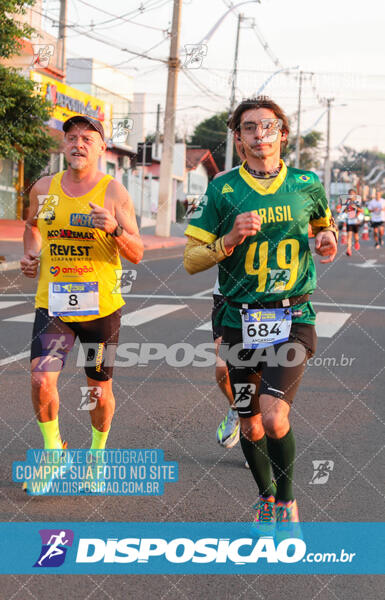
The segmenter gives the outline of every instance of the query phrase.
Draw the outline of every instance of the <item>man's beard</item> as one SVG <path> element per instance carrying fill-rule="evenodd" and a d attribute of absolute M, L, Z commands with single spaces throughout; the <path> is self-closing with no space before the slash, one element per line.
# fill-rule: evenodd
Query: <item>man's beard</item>
<path fill-rule="evenodd" d="M 254 146 L 249 146 L 249 150 L 253 157 L 258 158 L 265 158 L 265 157 L 270 155 L 271 151 L 271 145 L 266 146 L 262 148 L 258 145 Z"/>
<path fill-rule="evenodd" d="M 88 163 L 87 158 L 82 156 L 80 157 L 75 156 L 71 156 L 69 161 L 68 161 L 72 169 L 77 170 L 81 170 L 87 167 Z"/>

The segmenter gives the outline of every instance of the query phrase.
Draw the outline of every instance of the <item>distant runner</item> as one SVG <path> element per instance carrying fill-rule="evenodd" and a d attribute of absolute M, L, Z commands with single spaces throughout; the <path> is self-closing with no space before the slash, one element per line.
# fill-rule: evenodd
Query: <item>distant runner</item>
<path fill-rule="evenodd" d="M 383 243 L 383 216 L 385 213 L 385 200 L 382 196 L 381 191 L 376 191 L 376 197 L 371 200 L 368 204 L 368 208 L 371 214 L 371 223 L 373 230 L 373 234 L 375 246 L 378 250 Z"/>

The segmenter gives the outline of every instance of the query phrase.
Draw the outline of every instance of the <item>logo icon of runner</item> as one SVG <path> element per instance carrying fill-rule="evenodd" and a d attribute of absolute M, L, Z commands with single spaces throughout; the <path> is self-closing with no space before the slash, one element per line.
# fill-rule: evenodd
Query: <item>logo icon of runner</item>
<path fill-rule="evenodd" d="M 236 392 L 234 402 L 237 408 L 244 408 L 249 406 L 252 397 L 256 389 L 256 385 L 252 383 L 237 383 L 239 384 L 234 384 Z"/>
<path fill-rule="evenodd" d="M 65 559 L 68 547 L 72 546 L 74 535 L 73 530 L 53 530 L 48 529 L 39 531 L 42 541 L 42 548 L 38 559 L 34 566 L 35 567 L 57 567 L 62 565 Z"/>
<path fill-rule="evenodd" d="M 314 471 L 313 476 L 309 484 L 324 484 L 328 481 L 330 474 L 333 470 L 334 466 L 334 462 L 330 460 L 321 461 L 319 460 L 312 461 Z"/>
<path fill-rule="evenodd" d="M 64 334 L 59 337 L 53 337 L 47 346 L 49 353 L 40 361 L 38 367 L 41 371 L 43 367 L 46 363 L 51 363 L 55 359 L 59 359 L 63 362 L 63 358 L 69 349 L 66 339 L 66 335 Z M 49 334 L 42 334 L 45 335 L 51 335 Z"/>

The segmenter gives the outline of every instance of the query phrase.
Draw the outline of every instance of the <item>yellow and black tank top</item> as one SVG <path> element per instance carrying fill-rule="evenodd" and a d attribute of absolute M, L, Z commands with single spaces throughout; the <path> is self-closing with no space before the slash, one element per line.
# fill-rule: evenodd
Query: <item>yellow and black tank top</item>
<path fill-rule="evenodd" d="M 40 197 L 37 223 L 42 239 L 39 282 L 34 307 L 48 308 L 49 284 L 55 282 L 73 283 L 84 282 L 97 282 L 99 291 L 99 315 L 60 316 L 63 321 L 86 321 L 104 317 L 114 312 L 124 304 L 120 291 L 119 283 L 122 268 L 118 248 L 113 236 L 109 235 L 92 225 L 90 201 L 104 208 L 106 189 L 113 177 L 106 175 L 86 194 L 76 197 L 69 196 L 63 191 L 61 183 L 64 171 L 53 175 L 48 194 Z"/>

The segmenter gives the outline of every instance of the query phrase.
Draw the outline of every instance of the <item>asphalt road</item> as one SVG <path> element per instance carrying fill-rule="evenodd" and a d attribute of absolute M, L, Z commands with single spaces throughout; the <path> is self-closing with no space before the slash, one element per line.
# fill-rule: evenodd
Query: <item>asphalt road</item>
<path fill-rule="evenodd" d="M 226 402 L 215 385 L 214 367 L 170 366 L 170 360 L 150 360 L 147 364 L 115 367 L 116 414 L 108 442 L 109 448 L 162 448 L 166 459 L 179 462 L 179 482 L 166 484 L 163 497 L 28 497 L 12 479 L 11 461 L 24 459 L 27 448 L 41 448 L 42 442 L 30 402 L 28 360 L 32 324 L 25 315 L 33 313 L 33 298 L 36 282 L 23 278 L 16 270 L 0 274 L 0 312 L 1 328 L 0 361 L 2 396 L 0 415 L 2 426 L 0 461 L 0 521 L 250 521 L 257 492 L 250 473 L 246 469 L 239 445 L 226 451 L 216 443 L 215 431 L 226 410 Z M 313 298 L 316 310 L 324 313 L 315 362 L 308 367 L 292 410 L 292 423 L 297 442 L 295 489 L 302 521 L 384 521 L 384 456 L 385 248 L 377 251 L 365 242 L 360 251 L 348 259 L 341 248 L 334 265 L 318 265 L 319 287 Z M 0 597 L 9 600 L 82 598 L 195 600 L 199 599 L 326 600 L 379 600 L 385 597 L 383 576 L 303 575 L 177 575 L 16 576 L 1 576 Z M 183 270 L 180 247 L 146 253 L 143 263 L 134 268 L 137 272 L 131 291 L 126 295 L 124 313 L 138 312 L 135 320 L 121 328 L 120 343 L 164 344 L 168 347 L 183 342 L 194 348 L 212 339 L 208 329 L 197 329 L 209 321 L 211 313 L 211 289 L 215 279 L 215 269 L 192 277 Z M 78 350 L 76 345 L 59 380 L 61 401 L 60 424 L 62 435 L 73 448 L 88 448 L 91 434 L 87 411 L 79 411 L 81 386 L 86 385 L 82 370 L 75 366 Z M 333 469 L 326 484 L 312 485 L 313 461 L 333 461 Z M 168 314 L 149 319 L 161 310 L 153 305 L 169 305 Z"/>

